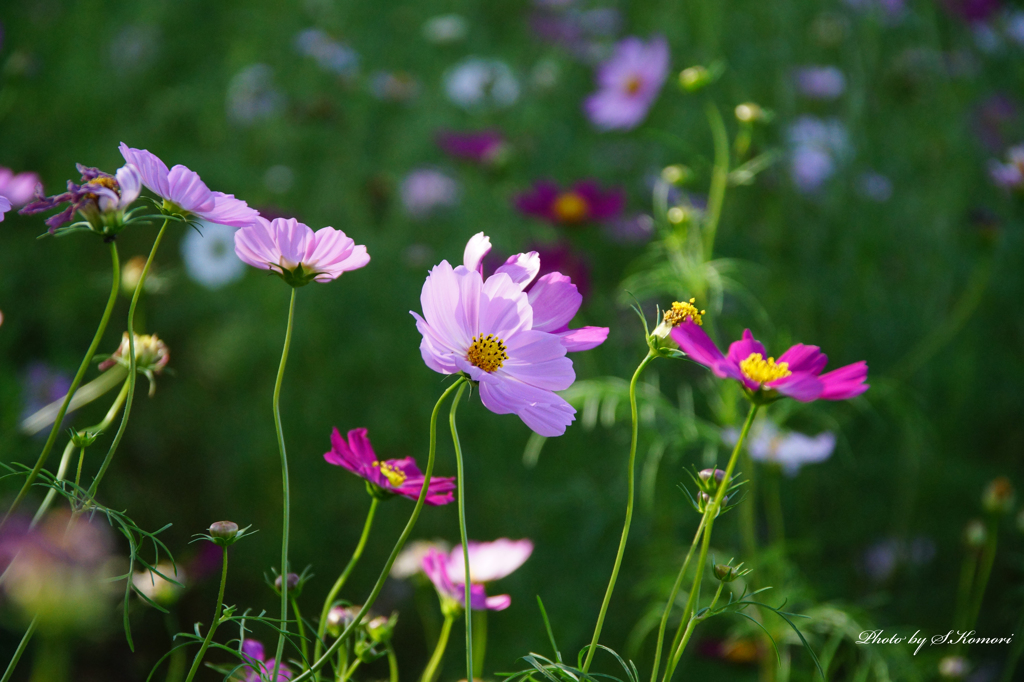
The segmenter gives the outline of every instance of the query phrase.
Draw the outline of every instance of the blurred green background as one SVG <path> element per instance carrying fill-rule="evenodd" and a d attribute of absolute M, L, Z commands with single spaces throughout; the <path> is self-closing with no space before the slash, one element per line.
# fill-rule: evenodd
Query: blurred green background
<path fill-rule="evenodd" d="M 503 255 L 531 248 L 563 248 L 589 272 L 589 291 L 576 323 L 612 327 L 607 344 L 573 358 L 578 378 L 628 377 L 645 352 L 642 327 L 624 301 L 622 280 L 636 269 L 645 243 L 600 226 L 556 228 L 517 213 L 510 199 L 543 177 L 565 184 L 589 177 L 626 190 L 629 215 L 651 212 L 651 184 L 666 164 L 685 163 L 695 171 L 691 196 L 702 202 L 711 170 L 711 142 L 701 96 L 682 93 L 673 76 L 682 68 L 721 59 L 727 70 L 709 92 L 735 134 L 734 106 L 750 100 L 775 113 L 772 122 L 755 127 L 753 149 L 782 154 L 752 185 L 729 187 L 716 250 L 737 283 L 714 314 L 721 342 L 749 327 L 777 353 L 793 341 L 817 344 L 830 356 L 830 368 L 865 358 L 874 388 L 854 403 L 778 407 L 792 429 L 837 431 L 839 444 L 832 458 L 781 481 L 793 590 L 797 604 L 830 603 L 888 630 L 948 631 L 963 551 L 960 536 L 990 478 L 1002 473 L 1021 483 L 1024 428 L 1021 204 L 989 179 L 986 163 L 1020 140 L 1024 47 L 1014 38 L 1015 4 L 994 2 L 862 1 L 527 2 L 179 1 L 25 0 L 1 8 L 0 165 L 40 174 L 48 193 L 59 192 L 77 162 L 114 172 L 121 140 L 197 171 L 212 189 L 233 193 L 265 213 L 341 229 L 370 250 L 371 264 L 334 282 L 299 289 L 295 336 L 283 391 L 283 418 L 292 468 L 294 568 L 313 565 L 303 609 L 311 617 L 357 541 L 369 500 L 360 481 L 323 461 L 331 428 L 367 427 L 379 456 L 426 458 L 428 414 L 445 383 L 420 360 L 413 319 L 426 270 L 443 258 L 458 262 L 467 238 L 482 229 Z M 234 549 L 226 601 L 275 613 L 276 598 L 263 579 L 279 562 L 280 476 L 270 407 L 290 291 L 279 279 L 248 268 L 235 280 L 211 289 L 191 278 L 180 247 L 186 230 L 173 227 L 156 259 L 158 289 L 143 295 L 140 327 L 167 340 L 174 374 L 161 376 L 152 399 L 140 399 L 100 498 L 148 529 L 174 524 L 162 537 L 180 559 L 196 552 L 190 536 L 223 518 L 260 530 Z M 490 414 L 475 397 L 460 410 L 470 537 L 532 537 L 537 549 L 524 567 L 491 590 L 512 594 L 512 608 L 489 617 L 488 673 L 517 669 L 517 656 L 549 649 L 534 597 L 543 597 L 561 648 L 572 653 L 588 641 L 618 541 L 624 508 L 628 422 L 586 429 L 582 420 L 545 446 L 535 467 L 522 462 L 529 431 L 517 418 Z M 109 284 L 108 249 L 93 235 L 40 240 L 42 217 L 7 214 L 0 235 L 0 460 L 32 463 L 43 441 L 19 434 L 32 366 L 40 363 L 70 378 L 95 329 Z M 715 455 L 704 438 L 674 440 L 639 511 L 603 642 L 646 662 L 652 643 L 627 653 L 627 641 L 639 616 L 663 597 L 699 520 L 676 486 Z M 658 34 L 670 42 L 672 73 L 643 125 L 632 132 L 599 133 L 587 121 L 580 103 L 593 89 L 594 62 L 620 37 Z M 125 645 L 118 612 L 74 641 L 77 680 L 141 680 L 170 645 L 168 619 L 134 599 L 135 655 Z M 505 62 L 519 85 L 514 104 L 466 109 L 445 95 L 445 73 L 471 55 Z M 1022 609 L 1020 536 L 1007 524 L 978 631 L 996 637 L 1011 633 Z M 673 401 L 680 387 L 695 387 L 695 414 L 713 426 L 735 425 L 738 398 L 691 364 L 661 361 L 648 374 Z M 430 653 L 409 584 L 390 582 L 378 606 L 401 611 L 396 640 L 404 680 L 418 674 Z M 368 592 L 412 506 L 400 498 L 382 506 L 370 544 L 344 595 L 357 603 Z M 800 185 L 795 125 L 806 116 L 840 125 L 842 139 L 829 148 L 834 169 L 812 189 Z M 512 149 L 506 165 L 488 169 L 446 157 L 433 138 L 439 130 L 500 129 Z M 416 218 L 402 205 L 402 179 L 421 167 L 440 170 L 459 185 L 455 204 Z M 210 618 L 216 583 L 192 584 L 172 610 L 177 629 Z M 798 70 L 809 65 L 833 65 L 843 76 L 842 93 L 824 99 L 801 90 Z M 458 541 L 457 511 L 426 508 L 414 536 Z M 686 672 L 756 680 L 757 668 L 697 653 Z M 118 237 L 123 260 L 148 253 L 156 227 L 137 226 Z M 918 563 L 893 549 L 889 571 L 871 572 L 870 552 L 919 542 L 928 549 Z M 429 19 L 457 14 L 465 34 L 439 43 Z M 99 352 L 117 348 L 129 303 L 122 297 Z M 12 653 L 24 625 L 8 608 L 0 653 Z M 552 17 L 578 28 L 571 40 L 545 40 L 542 22 Z M 736 521 L 726 518 L 714 542 L 739 557 Z M 441 679 L 460 679 L 461 636 L 455 635 Z M 69 425 L 85 426 L 102 418 L 107 398 L 74 413 Z M 978 668 L 998 671 L 1008 649 L 978 650 Z M 441 431 L 438 474 L 455 475 L 450 440 Z M 894 679 L 934 678 L 936 654 Z M 301 33 L 339 46 L 310 57 Z M 702 637 L 723 637 L 735 623 L 712 622 Z M 673 297 L 643 300 L 649 316 Z M 641 431 L 641 468 L 652 436 Z M 797 679 L 814 669 L 801 653 Z"/>

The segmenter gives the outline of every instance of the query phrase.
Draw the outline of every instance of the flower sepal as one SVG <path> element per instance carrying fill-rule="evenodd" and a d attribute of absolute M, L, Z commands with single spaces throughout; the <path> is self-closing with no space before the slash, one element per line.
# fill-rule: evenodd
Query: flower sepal
<path fill-rule="evenodd" d="M 777 391 L 763 386 L 753 391 L 743 385 L 742 390 L 745 396 L 754 404 L 758 406 L 767 406 L 785 397 Z"/>
<path fill-rule="evenodd" d="M 301 574 L 291 573 L 287 573 L 286 578 L 288 582 L 288 597 L 296 599 L 300 597 L 305 583 L 313 577 L 308 565 Z M 273 589 L 276 594 L 280 595 L 285 577 L 277 573 L 276 569 L 271 568 L 274 578 L 272 581 L 265 574 L 265 580 L 269 586 Z"/>
<path fill-rule="evenodd" d="M 236 523 L 229 521 L 219 521 L 212 524 L 206 533 L 195 534 L 192 543 L 201 540 L 206 540 L 225 548 L 244 538 L 258 531 L 250 531 L 251 525 L 240 529 Z"/>
<path fill-rule="evenodd" d="M 380 501 L 387 501 L 393 498 L 396 495 L 390 491 L 385 489 L 369 480 L 365 480 L 366 492 L 373 498 Z"/>
<path fill-rule="evenodd" d="M 680 488 L 686 495 L 693 509 L 699 514 L 703 515 L 712 504 L 719 486 L 724 478 L 724 471 L 707 469 L 697 473 L 687 471 L 698 488 L 696 495 L 691 494 L 687 487 L 681 484 Z M 735 496 L 740 487 L 746 483 L 739 479 L 739 472 L 737 472 L 730 481 L 729 486 L 716 514 L 716 517 L 734 508 L 743 498 Z"/>
<path fill-rule="evenodd" d="M 281 266 L 274 267 L 273 269 L 286 283 L 295 288 L 299 288 L 307 285 L 314 281 L 322 272 L 310 269 L 300 263 L 292 269 L 288 269 Z"/>

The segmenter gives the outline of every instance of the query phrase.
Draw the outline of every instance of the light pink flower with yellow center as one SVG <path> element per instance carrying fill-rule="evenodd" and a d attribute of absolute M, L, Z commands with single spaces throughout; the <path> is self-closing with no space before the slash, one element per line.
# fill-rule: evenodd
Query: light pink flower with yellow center
<path fill-rule="evenodd" d="M 292 286 L 299 287 L 314 281 L 322 283 L 332 281 L 345 272 L 364 267 L 371 260 L 364 245 L 358 245 L 342 231 L 329 227 L 323 227 L 315 232 L 309 227 L 293 218 L 278 218 L 270 221 L 258 216 L 255 223 L 235 232 L 235 251 L 240 259 L 251 266 L 275 272 Z"/>

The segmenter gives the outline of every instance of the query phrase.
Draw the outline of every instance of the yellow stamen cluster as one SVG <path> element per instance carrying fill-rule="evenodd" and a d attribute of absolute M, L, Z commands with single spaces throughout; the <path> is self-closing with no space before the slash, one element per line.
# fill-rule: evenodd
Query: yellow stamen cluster
<path fill-rule="evenodd" d="M 691 298 L 688 302 L 674 302 L 671 309 L 665 312 L 663 318 L 664 322 L 674 327 L 679 325 L 689 319 L 700 327 L 702 324 L 702 316 L 707 312 L 704 310 L 699 310 L 694 306 L 695 298 Z"/>
<path fill-rule="evenodd" d="M 400 487 L 405 481 L 407 477 L 405 473 L 396 467 L 385 462 L 375 461 L 372 466 L 379 469 L 382 475 L 386 477 L 393 487 Z"/>
<path fill-rule="evenodd" d="M 792 375 L 787 362 L 776 363 L 775 358 L 769 357 L 766 361 L 760 353 L 751 353 L 746 359 L 740 362 L 740 370 L 755 383 L 764 384 Z"/>
<path fill-rule="evenodd" d="M 624 90 L 629 95 L 635 95 L 641 90 L 643 83 L 642 79 L 639 76 L 633 75 L 626 80 Z"/>
<path fill-rule="evenodd" d="M 561 221 L 567 223 L 576 223 L 581 222 L 587 218 L 589 214 L 589 205 L 586 199 L 578 193 L 570 191 L 562 194 L 556 198 L 552 208 L 554 214 Z"/>
<path fill-rule="evenodd" d="M 485 336 L 479 333 L 473 340 L 467 352 L 467 358 L 471 364 L 487 372 L 492 372 L 501 367 L 509 357 L 504 342 L 492 334 Z"/>

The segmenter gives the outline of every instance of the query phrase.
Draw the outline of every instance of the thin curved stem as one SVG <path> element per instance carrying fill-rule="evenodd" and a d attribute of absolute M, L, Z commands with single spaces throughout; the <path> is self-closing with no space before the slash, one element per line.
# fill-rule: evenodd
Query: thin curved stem
<path fill-rule="evenodd" d="M 670 593 L 660 623 L 654 659 L 654 665 L 651 676 L 651 682 L 655 682 L 660 665 L 661 656 L 667 624 L 679 590 L 699 541 L 707 519 L 706 511 L 701 520 L 693 540 Z"/>
<path fill-rule="evenodd" d="M 468 541 L 465 516 L 465 478 L 462 454 L 456 423 L 456 415 L 459 402 L 466 386 L 464 383 L 453 399 L 450 411 L 450 426 L 457 465 L 457 498 L 459 521 L 464 563 L 464 593 L 466 644 L 466 667 L 468 680 L 473 680 L 473 641 L 472 618 L 471 589 L 471 576 L 468 549 Z"/>
<path fill-rule="evenodd" d="M 196 674 L 207 651 L 212 641 L 214 635 L 220 623 L 224 595 L 227 577 L 228 565 L 228 552 L 226 547 L 223 548 L 222 572 L 217 601 L 213 619 L 199 651 L 198 651 L 187 676 L 184 682 L 191 682 Z"/>
<path fill-rule="evenodd" d="M 708 121 L 711 129 L 714 147 L 714 165 L 708 199 L 706 219 L 703 232 L 703 248 L 705 261 L 711 260 L 718 226 L 727 185 L 730 165 L 728 136 L 723 119 L 716 105 L 709 99 L 705 108 Z"/>
<path fill-rule="evenodd" d="M 696 625 L 707 617 L 707 613 L 701 616 L 695 615 L 691 615 L 684 634 L 678 647 L 679 653 L 684 650 L 691 637 Z M 713 599 L 707 610 L 708 614 L 717 603 L 725 586 L 725 582 L 720 582 L 719 586 Z"/>
<path fill-rule="evenodd" d="M 306 638 L 305 625 L 296 599 L 293 595 L 290 600 L 292 609 L 295 616 L 297 627 L 297 634 L 299 639 L 301 656 L 304 662 L 308 662 L 309 658 Z"/>
<path fill-rule="evenodd" d="M 582 669 L 584 673 L 588 672 L 599 642 L 600 636 L 619 572 L 627 543 L 633 513 L 635 485 L 635 462 L 638 438 L 638 413 L 636 399 L 636 386 L 641 373 L 651 361 L 658 357 L 650 350 L 632 375 L 629 387 L 629 396 L 632 422 L 631 441 L 628 462 L 628 488 L 625 520 L 611 576 L 602 603 L 593 636 Z"/>
<path fill-rule="evenodd" d="M 389 667 L 389 682 L 399 682 L 399 671 L 396 654 L 390 641 L 387 646 L 387 655 Z"/>
<path fill-rule="evenodd" d="M 321 612 L 316 641 L 314 647 L 314 660 L 319 658 L 325 636 L 329 614 L 335 598 L 344 585 L 355 566 L 360 559 L 368 538 L 379 502 L 378 498 L 373 497 L 364 525 L 361 536 L 353 553 L 348 563 L 330 590 L 326 598 Z"/>
<path fill-rule="evenodd" d="M 1 528 L 18 507 L 35 481 L 43 467 L 54 445 L 70 403 L 83 379 L 86 371 L 90 365 L 105 332 L 116 302 L 120 286 L 120 265 L 116 242 L 111 241 L 110 246 L 112 265 L 112 285 L 108 300 L 95 334 L 66 395 L 52 426 L 40 456 L 8 510 L 0 524 Z"/>
<path fill-rule="evenodd" d="M 398 539 L 377 581 L 357 615 L 319 659 L 313 662 L 309 669 L 291 680 L 291 682 L 306 682 L 321 668 L 328 663 L 330 658 L 339 650 L 346 639 L 372 606 L 381 591 L 394 563 L 413 530 L 426 499 L 435 463 L 436 445 L 436 421 L 441 406 L 446 398 L 456 389 L 462 387 L 467 380 L 460 376 L 439 398 L 432 411 L 430 422 L 430 440 L 427 464 L 424 473 L 424 482 L 410 518 Z"/>
<path fill-rule="evenodd" d="M 427 666 L 424 671 L 421 678 L 421 682 L 433 682 L 437 674 L 438 668 L 445 652 L 454 620 L 454 615 L 449 615 L 445 617 L 437 644 Z"/>
<path fill-rule="evenodd" d="M 19 662 L 35 632 L 38 622 L 38 616 L 34 617 L 19 644 L 4 674 L 0 680 L 0 682 L 9 682 Z"/>
<path fill-rule="evenodd" d="M 134 398 L 137 375 L 137 362 L 135 348 L 134 317 L 140 295 L 144 288 L 145 282 L 167 227 L 168 221 L 166 218 L 156 237 L 133 294 L 127 321 L 127 328 L 129 343 L 129 373 L 128 377 L 129 387 L 122 420 L 100 468 L 89 489 L 87 499 L 94 497 L 101 481 L 105 474 L 121 441 L 129 420 Z"/>
<path fill-rule="evenodd" d="M 276 680 L 284 651 L 285 641 L 288 625 L 288 556 L 290 521 L 290 494 L 289 475 L 285 441 L 280 413 L 280 394 L 294 326 L 294 312 L 297 289 L 293 287 L 291 291 L 285 340 L 273 393 L 273 412 L 278 445 L 281 461 L 283 502 L 283 523 L 281 553 L 281 621 L 276 651 L 274 668 L 271 676 L 271 680 Z"/>
<path fill-rule="evenodd" d="M 707 518 L 695 577 L 687 603 L 684 609 L 680 628 L 677 632 L 662 681 L 669 682 L 680 659 L 685 646 L 685 636 L 682 631 L 685 624 L 689 626 L 689 620 L 694 612 L 699 596 L 703 574 L 706 564 L 714 522 L 721 508 L 726 492 L 729 488 L 740 451 L 759 407 L 757 404 L 752 404 L 726 468 L 724 476 L 713 500 L 706 510 Z"/>

